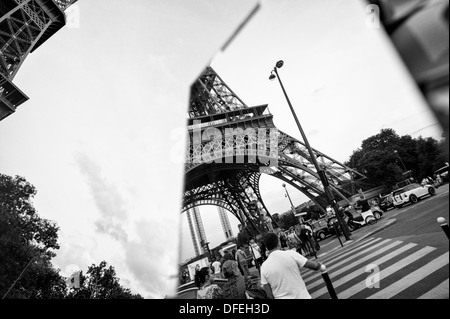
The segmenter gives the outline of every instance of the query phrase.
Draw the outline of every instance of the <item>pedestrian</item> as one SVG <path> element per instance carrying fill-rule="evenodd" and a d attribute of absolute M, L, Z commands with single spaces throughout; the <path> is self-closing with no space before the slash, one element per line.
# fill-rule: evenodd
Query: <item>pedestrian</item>
<path fill-rule="evenodd" d="M 242 276 L 239 270 L 237 261 L 231 260 L 227 260 L 222 267 L 222 275 L 227 281 L 223 286 L 222 290 L 224 299 L 246 299 L 245 292 L 254 288 L 255 288 L 253 283 L 249 276 Z"/>
<path fill-rule="evenodd" d="M 311 296 L 307 289 L 300 272 L 300 268 L 304 267 L 313 270 L 326 270 L 325 266 L 320 263 L 310 260 L 298 253 L 291 250 L 284 251 L 280 249 L 280 244 L 278 236 L 273 233 L 267 233 L 264 237 L 264 241 L 266 246 L 269 251 L 269 256 L 263 264 L 261 268 L 261 283 L 269 298 L 278 299 L 311 299 Z"/>
<path fill-rule="evenodd" d="M 442 179 L 440 175 L 438 174 L 436 174 L 436 181 L 438 186 L 436 188 L 441 185 L 442 185 Z"/>
<path fill-rule="evenodd" d="M 197 292 L 197 299 L 223 299 L 223 291 L 218 285 L 213 283 L 214 281 L 214 276 L 212 276 L 210 267 L 204 267 L 197 271 L 196 270 L 195 279 L 195 283 L 199 289 Z"/>
<path fill-rule="evenodd" d="M 268 255 L 268 252 L 263 241 L 264 240 L 260 240 L 258 243 L 259 245 L 261 254 L 262 262 L 264 262 L 264 259 L 265 261 Z"/>
<path fill-rule="evenodd" d="M 245 253 L 243 249 L 243 246 L 239 246 L 236 252 L 235 259 L 238 263 L 239 268 L 240 266 L 241 274 L 244 276 L 249 276 L 250 274 L 248 267 L 247 258 Z"/>
<path fill-rule="evenodd" d="M 223 256 L 224 261 L 231 259 L 235 260 L 234 259 L 234 257 L 233 253 L 228 250 L 226 250 L 224 254 L 224 258 Z"/>
<path fill-rule="evenodd" d="M 288 239 L 289 245 L 291 249 L 293 248 L 296 250 L 298 250 L 300 246 L 300 242 L 301 240 L 296 234 L 294 230 L 294 227 L 292 227 L 289 229 L 289 233 L 287 237 Z"/>
<path fill-rule="evenodd" d="M 309 253 L 309 255 L 311 255 L 315 254 L 315 245 L 313 242 L 312 235 L 313 237 L 312 231 L 308 230 L 305 224 L 301 224 L 300 229 L 300 233 L 299 237 L 300 239 L 304 244 Z"/>
<path fill-rule="evenodd" d="M 309 233 L 310 235 L 309 241 L 316 251 L 320 250 L 320 245 L 317 240 L 312 227 L 308 222 L 306 222 L 303 224 Z"/>
<path fill-rule="evenodd" d="M 369 204 L 367 199 L 363 198 L 365 197 L 361 195 L 359 200 L 356 202 L 355 207 L 359 212 L 361 214 L 366 212 L 370 210 L 371 210 L 371 208 Z"/>
<path fill-rule="evenodd" d="M 218 277 L 217 276 L 221 273 L 221 264 L 219 260 L 219 258 L 215 257 L 217 258 L 213 258 L 213 261 L 212 266 L 214 271 L 213 272 L 214 276 Z"/>
<path fill-rule="evenodd" d="M 433 184 L 436 189 L 440 186 L 440 181 L 439 183 L 437 176 L 439 175 L 435 174 L 434 174 L 432 178 L 433 178 Z"/>
<path fill-rule="evenodd" d="M 225 251 L 224 251 L 223 255 L 220 260 L 221 265 L 223 265 L 223 263 L 227 260 L 231 259 L 234 260 L 234 258 L 232 254 L 227 250 Z"/>
<path fill-rule="evenodd" d="M 262 263 L 262 257 L 261 253 L 260 248 L 252 238 L 250 241 L 250 248 L 254 257 L 255 266 L 259 269 Z"/>
<path fill-rule="evenodd" d="M 299 243 L 297 250 L 297 252 L 305 256 L 306 256 L 311 253 L 310 252 L 310 251 L 303 240 L 302 240 L 300 235 L 301 233 L 301 225 L 299 224 L 297 224 L 294 229 L 297 239 Z"/>
<path fill-rule="evenodd" d="M 282 250 L 288 249 L 288 245 L 286 236 L 284 230 L 283 230 L 278 233 L 280 239 L 281 245 Z"/>

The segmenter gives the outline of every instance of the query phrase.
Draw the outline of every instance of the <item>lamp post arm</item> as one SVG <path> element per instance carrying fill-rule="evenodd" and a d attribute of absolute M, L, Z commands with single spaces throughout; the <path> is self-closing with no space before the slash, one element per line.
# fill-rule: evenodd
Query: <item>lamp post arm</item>
<path fill-rule="evenodd" d="M 316 159 L 313 153 L 310 145 L 302 128 L 294 110 L 285 89 L 280 77 L 277 71 L 277 68 L 273 68 L 276 74 L 281 87 L 289 106 L 292 114 L 306 146 L 307 148 L 312 161 L 317 171 L 320 169 L 320 168 Z"/>
<path fill-rule="evenodd" d="M 286 193 L 291 205 L 291 207 L 294 207 L 293 203 L 288 192 L 286 188 L 285 189 Z"/>
<path fill-rule="evenodd" d="M 306 146 L 312 162 L 319 176 L 324 189 L 325 193 L 331 204 L 335 210 L 337 219 L 341 225 L 346 240 L 350 240 L 349 231 L 347 226 L 340 215 L 339 215 L 337 203 L 331 191 L 328 179 L 325 173 L 319 165 L 310 145 L 308 140 L 303 130 L 290 101 L 280 77 L 277 70 L 277 67 L 274 67 L 275 74 L 279 82 L 285 97 L 287 101 L 298 128 Z"/>

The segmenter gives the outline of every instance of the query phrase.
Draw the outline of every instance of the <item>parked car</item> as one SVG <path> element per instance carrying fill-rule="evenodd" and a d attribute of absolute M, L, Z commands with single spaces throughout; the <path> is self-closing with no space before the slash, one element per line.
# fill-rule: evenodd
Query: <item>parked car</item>
<path fill-rule="evenodd" d="M 429 195 L 431 196 L 435 194 L 435 190 L 434 186 L 427 184 L 423 186 L 417 183 L 412 183 L 402 188 L 393 191 L 392 195 L 395 207 L 398 208 L 408 203 L 414 204 L 420 199 Z"/>
<path fill-rule="evenodd" d="M 309 223 L 311 226 L 313 230 L 314 235 L 317 241 L 323 240 L 327 237 L 332 234 L 331 230 L 329 229 L 327 221 L 324 219 L 320 219 L 318 220 L 312 221 Z"/>
<path fill-rule="evenodd" d="M 382 210 L 377 202 L 378 201 L 373 201 L 370 203 L 371 209 L 371 211 L 374 216 L 377 220 L 381 219 L 382 216 L 384 211 Z"/>
<path fill-rule="evenodd" d="M 394 208 L 394 204 L 393 200 L 392 193 L 384 196 L 382 196 L 380 197 L 380 201 L 379 206 L 382 211 L 385 212 L 389 209 L 392 208 Z"/>

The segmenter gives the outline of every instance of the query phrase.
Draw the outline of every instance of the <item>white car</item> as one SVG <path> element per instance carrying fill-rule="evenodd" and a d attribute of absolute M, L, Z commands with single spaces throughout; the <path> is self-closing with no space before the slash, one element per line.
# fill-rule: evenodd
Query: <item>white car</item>
<path fill-rule="evenodd" d="M 423 186 L 417 183 L 412 183 L 401 188 L 396 190 L 392 192 L 393 203 L 396 208 L 402 207 L 405 203 L 410 203 L 414 204 L 420 199 L 424 197 L 429 195 L 431 196 L 435 194 L 435 190 L 434 186 L 427 184 Z"/>

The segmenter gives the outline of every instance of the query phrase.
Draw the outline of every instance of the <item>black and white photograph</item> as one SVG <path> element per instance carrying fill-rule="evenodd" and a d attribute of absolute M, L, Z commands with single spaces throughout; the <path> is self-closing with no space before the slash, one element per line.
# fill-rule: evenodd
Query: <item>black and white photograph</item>
<path fill-rule="evenodd" d="M 0 299 L 164 299 L 170 302 L 172 314 L 217 317 L 242 314 L 275 315 L 273 299 L 383 299 L 423 299 L 444 300 L 449 298 L 449 121 L 449 0 L 155 0 L 0 0 Z"/>

